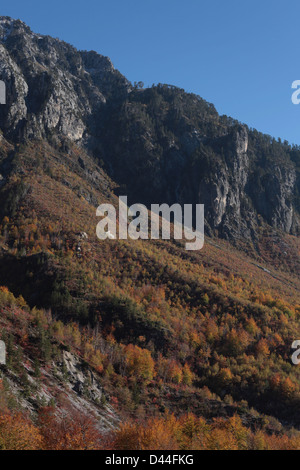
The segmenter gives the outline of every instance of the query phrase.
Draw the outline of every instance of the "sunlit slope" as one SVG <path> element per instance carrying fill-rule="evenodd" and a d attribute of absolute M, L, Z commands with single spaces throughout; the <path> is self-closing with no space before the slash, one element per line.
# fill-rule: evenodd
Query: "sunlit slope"
<path fill-rule="evenodd" d="M 1 189 L 3 215 L 1 226 L 1 261 L 0 280 L 16 295 L 22 294 L 29 305 L 52 310 L 55 317 L 65 322 L 75 322 L 81 325 L 90 325 L 104 340 L 113 339 L 116 349 L 120 344 L 134 345 L 149 351 L 155 362 L 154 389 L 164 382 L 183 387 L 184 365 L 192 372 L 188 384 L 199 389 L 207 387 L 222 398 L 229 395 L 234 400 L 247 400 L 251 406 L 259 410 L 297 424 L 297 416 L 292 412 L 300 397 L 298 368 L 290 363 L 292 341 L 300 338 L 299 317 L 299 279 L 293 272 L 299 258 L 299 239 L 277 233 L 293 255 L 292 269 L 276 269 L 276 250 L 268 252 L 269 262 L 248 246 L 249 255 L 224 241 L 207 237 L 204 248 L 198 252 L 186 252 L 183 243 L 171 241 L 138 241 L 98 240 L 95 232 L 97 221 L 96 206 L 104 202 L 119 203 L 114 193 L 115 185 L 97 165 L 80 150 L 74 146 L 54 148 L 42 142 L 15 148 L 3 148 L 2 164 L 8 168 L 5 183 Z M 115 358 L 110 365 L 122 377 L 119 360 Z M 163 373 L 164 367 L 174 368 L 174 375 Z M 177 408 L 170 397 L 168 406 Z M 161 398 L 166 394 L 165 390 L 158 393 Z"/>

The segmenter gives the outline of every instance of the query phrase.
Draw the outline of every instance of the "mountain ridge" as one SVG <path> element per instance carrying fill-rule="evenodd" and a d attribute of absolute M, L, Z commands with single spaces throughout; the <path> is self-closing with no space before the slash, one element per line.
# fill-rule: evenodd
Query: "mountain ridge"
<path fill-rule="evenodd" d="M 168 435 L 168 421 L 183 433 L 184 442 L 173 444 L 176 448 L 242 448 L 299 447 L 300 371 L 291 361 L 291 344 L 300 337 L 299 270 L 299 149 L 277 141 L 225 116 L 219 116 L 213 105 L 176 87 L 162 84 L 145 89 L 138 84 L 132 85 L 106 59 L 94 52 L 79 52 L 62 41 L 35 35 L 21 22 L 2 20 L 0 47 L 0 79 L 6 81 L 8 104 L 0 108 L 0 287 L 0 335 L 8 345 L 8 363 L 0 367 L 0 438 L 5 431 L 1 416 L 18 417 L 17 410 L 26 411 L 50 448 L 78 444 L 52 441 L 39 420 L 47 419 L 51 430 L 65 428 L 64 416 L 77 425 L 86 421 L 69 409 L 71 402 L 94 419 L 97 429 L 122 433 L 123 441 L 109 448 L 136 448 L 138 440 L 129 441 L 135 423 Z M 96 236 L 96 207 L 103 202 L 117 206 L 119 194 L 127 194 L 130 202 L 204 203 L 206 207 L 206 241 L 203 250 L 188 253 L 179 240 L 99 240 Z M 195 441 L 188 440 L 184 433 L 195 422 L 200 430 Z M 214 441 L 203 440 L 209 428 Z"/>
<path fill-rule="evenodd" d="M 265 223 L 276 229 L 295 234 L 299 233 L 299 170 L 300 152 L 298 148 L 283 144 L 227 117 L 218 115 L 213 106 L 199 97 L 172 86 L 158 85 L 146 90 L 132 85 L 112 65 L 109 59 L 94 52 L 79 51 L 62 41 L 35 34 L 22 22 L 2 18 L 0 77 L 7 82 L 7 106 L 0 109 L 0 126 L 6 138 L 16 140 L 66 138 L 80 145 L 102 164 L 110 176 L 125 190 L 133 202 L 202 203 L 206 205 L 206 227 L 209 235 L 215 231 L 220 236 L 232 239 L 245 238 L 254 239 L 260 216 Z"/>

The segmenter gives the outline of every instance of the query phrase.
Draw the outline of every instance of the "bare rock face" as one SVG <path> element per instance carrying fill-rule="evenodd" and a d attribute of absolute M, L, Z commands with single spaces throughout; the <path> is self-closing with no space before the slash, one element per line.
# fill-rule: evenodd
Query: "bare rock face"
<path fill-rule="evenodd" d="M 263 190 L 256 199 L 257 206 L 260 212 L 273 227 L 277 228 L 289 233 L 292 227 L 294 219 L 294 212 L 293 201 L 297 176 L 294 168 L 288 168 L 277 166 L 275 166 L 272 173 L 267 174 L 264 179 L 264 186 Z"/>
<path fill-rule="evenodd" d="M 26 97 L 28 93 L 28 86 L 20 69 L 14 60 L 10 56 L 4 45 L 0 44 L 0 75 L 6 86 L 7 105 L 1 107 L 1 129 L 9 134 L 12 128 L 16 132 L 20 123 L 25 121 L 27 114 Z"/>
<path fill-rule="evenodd" d="M 69 352 L 64 351 L 62 355 L 62 362 L 53 362 L 46 368 L 41 370 L 44 380 L 42 386 L 34 375 L 34 364 L 31 358 L 27 357 L 25 368 L 28 373 L 28 379 L 29 383 L 35 390 L 34 394 L 30 397 L 24 396 L 24 390 L 16 372 L 8 368 L 4 375 L 12 395 L 18 404 L 20 406 L 34 416 L 41 403 L 48 403 L 52 401 L 56 402 L 58 396 L 63 395 L 65 400 L 57 409 L 57 416 L 61 417 L 70 410 L 77 411 L 83 416 L 93 416 L 96 421 L 96 425 L 100 432 L 105 434 L 118 426 L 120 422 L 120 418 L 116 413 L 114 409 L 109 402 L 109 397 L 105 397 L 99 378 L 80 358 Z"/>
<path fill-rule="evenodd" d="M 89 119 L 93 114 L 106 100 L 100 89 L 103 80 L 108 80 L 107 75 L 111 75 L 110 79 L 113 83 L 114 75 L 120 75 L 114 68 L 109 59 L 94 53 L 81 53 L 69 45 L 51 38 L 34 34 L 24 23 L 5 17 L 0 20 L 0 77 L 7 85 L 8 106 L 2 107 L 0 117 L 0 126 L 6 136 L 12 139 L 25 138 L 46 138 L 49 134 L 54 132 L 75 142 L 81 143 L 84 137 L 88 138 L 87 128 Z M 126 90 L 128 83 L 124 78 L 121 84 Z"/>
<path fill-rule="evenodd" d="M 85 148 L 89 155 L 104 164 L 106 170 L 132 202 L 155 203 L 205 204 L 206 230 L 227 238 L 253 237 L 260 219 L 275 228 L 286 232 L 299 233 L 300 181 L 299 170 L 300 150 L 280 143 L 225 116 L 219 116 L 214 107 L 199 97 L 165 84 L 143 90 L 131 85 L 113 66 L 109 58 L 100 55 L 93 51 L 77 51 L 74 47 L 51 37 L 34 34 L 26 24 L 7 17 L 0 17 L 0 79 L 7 84 L 7 105 L 0 107 L 0 128 L 4 137 L 12 143 L 28 139 L 69 140 Z"/>
<path fill-rule="evenodd" d="M 249 165 L 249 159 L 247 154 L 248 144 L 248 135 L 245 127 L 241 127 L 230 136 L 229 137 L 229 144 L 233 147 L 233 152 L 229 157 L 225 157 L 226 161 L 223 179 L 217 187 L 220 195 L 218 199 L 219 203 L 219 210 L 215 219 L 215 226 L 219 226 L 228 212 L 234 213 L 235 220 L 241 220 L 241 202 L 245 195 L 245 187 L 248 179 Z"/>
<path fill-rule="evenodd" d="M 64 351 L 63 356 L 63 360 L 64 366 L 66 370 L 66 374 L 68 378 L 69 385 L 77 394 L 82 395 L 85 393 L 87 395 L 94 401 L 100 402 L 103 394 L 103 391 L 91 369 L 85 370 L 81 362 L 72 354 L 70 352 Z"/>

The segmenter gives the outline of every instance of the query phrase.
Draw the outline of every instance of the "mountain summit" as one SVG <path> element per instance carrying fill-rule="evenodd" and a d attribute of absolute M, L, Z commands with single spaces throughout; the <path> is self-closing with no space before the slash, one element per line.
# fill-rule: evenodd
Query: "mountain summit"
<path fill-rule="evenodd" d="M 232 239 L 254 239 L 260 219 L 273 228 L 296 234 L 299 230 L 299 149 L 276 141 L 229 118 L 218 115 L 214 107 L 199 97 L 172 86 L 158 85 L 146 90 L 132 85 L 115 69 L 109 59 L 94 52 L 79 51 L 62 41 L 33 33 L 22 21 L 0 17 L 0 77 L 7 85 L 7 105 L 0 108 L 0 127 L 5 138 L 20 142 L 29 139 L 68 139 L 84 148 L 87 152 L 103 164 L 106 170 L 127 193 L 133 202 L 202 203 L 206 205 L 206 226 L 208 233 Z"/>

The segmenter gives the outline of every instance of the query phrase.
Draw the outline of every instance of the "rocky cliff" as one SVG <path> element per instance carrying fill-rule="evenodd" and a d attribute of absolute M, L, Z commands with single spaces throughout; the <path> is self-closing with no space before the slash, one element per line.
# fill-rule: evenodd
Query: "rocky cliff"
<path fill-rule="evenodd" d="M 133 86 L 113 66 L 110 60 L 94 52 L 83 52 L 57 39 L 35 34 L 22 21 L 0 17 L 0 77 L 7 85 L 7 105 L 0 106 L 0 128 L 5 138 L 12 144 L 26 140 L 71 141 L 84 148 L 120 186 L 119 191 L 127 194 L 133 202 L 204 203 L 206 207 L 206 226 L 209 233 L 229 238 L 253 238 L 259 224 L 264 223 L 289 233 L 299 234 L 299 171 L 300 149 L 277 141 L 224 116 L 219 116 L 214 107 L 200 98 L 172 86 L 160 85 L 147 89 Z"/>

